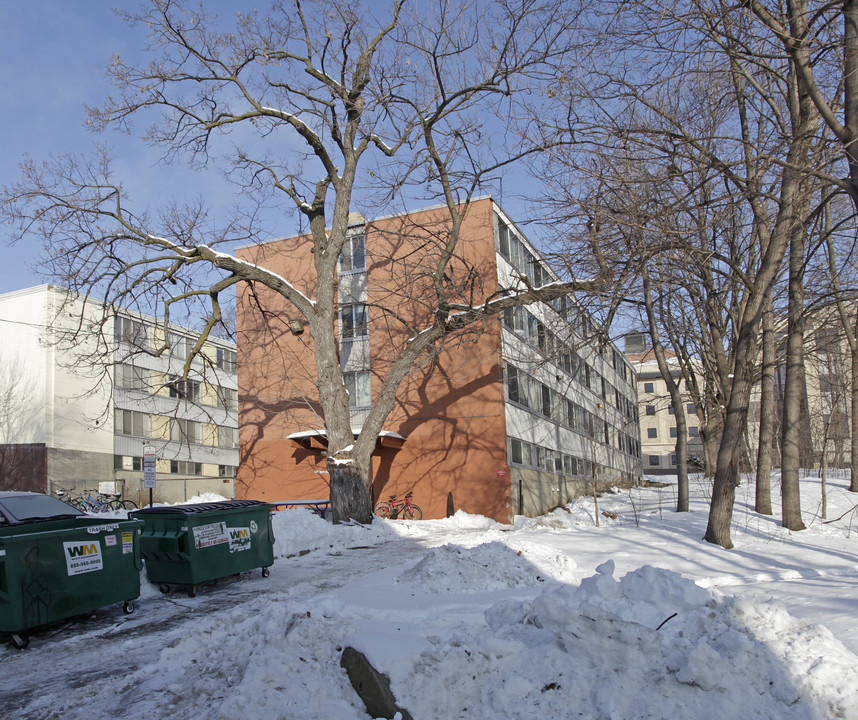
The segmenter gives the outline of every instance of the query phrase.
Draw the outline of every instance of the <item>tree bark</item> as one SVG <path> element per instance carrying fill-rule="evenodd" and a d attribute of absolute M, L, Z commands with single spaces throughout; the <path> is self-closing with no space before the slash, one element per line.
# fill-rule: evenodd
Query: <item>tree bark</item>
<path fill-rule="evenodd" d="M 332 514 L 335 522 L 343 522 L 351 520 L 364 524 L 372 523 L 373 515 L 370 499 L 365 486 L 362 474 L 353 464 L 340 464 L 334 459 L 329 459 L 327 464 L 330 481 L 330 495 Z"/>
<path fill-rule="evenodd" d="M 850 343 L 851 359 L 851 429 L 850 488 L 851 492 L 858 492 L 858 342 Z M 858 337 L 858 309 L 856 309 L 856 323 L 853 337 Z"/>
<path fill-rule="evenodd" d="M 773 452 L 772 445 L 775 409 L 774 394 L 774 385 L 776 365 L 776 352 L 772 298 L 770 293 L 766 298 L 762 321 L 762 365 L 760 399 L 760 413 L 755 498 L 755 512 L 768 515 L 773 514 L 771 499 L 771 479 Z"/>

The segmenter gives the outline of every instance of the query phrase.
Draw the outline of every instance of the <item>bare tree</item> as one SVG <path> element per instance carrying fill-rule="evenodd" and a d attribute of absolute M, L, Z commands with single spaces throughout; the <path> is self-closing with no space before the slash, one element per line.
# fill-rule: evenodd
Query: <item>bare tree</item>
<path fill-rule="evenodd" d="M 91 290 L 113 303 L 149 302 L 170 318 L 187 301 L 208 304 L 207 320 L 192 357 L 222 320 L 225 293 L 239 286 L 265 289 L 286 299 L 300 315 L 314 341 L 319 410 L 326 426 L 333 518 L 371 521 L 368 478 L 371 451 L 403 379 L 422 354 L 447 337 L 512 305 L 560 296 L 593 283 L 567 283 L 539 289 L 526 282 L 497 298 L 463 297 L 449 283 L 470 199 L 509 164 L 554 142 L 556 138 L 525 132 L 529 109 L 517 100 L 531 92 L 547 99 L 560 60 L 573 49 L 574 4 L 543 6 L 522 0 L 432 6 L 428 17 L 396 0 L 376 18 L 370 9 L 351 3 L 279 2 L 269 14 L 239 14 L 230 32 L 178 0 L 152 0 L 149 11 L 126 18 L 148 33 L 153 62 L 142 67 L 117 59 L 109 70 L 119 94 L 89 113 L 95 128 L 126 128 L 139 116 L 156 115 L 145 139 L 163 152 L 165 161 L 187 159 L 193 167 L 216 163 L 237 184 L 237 205 L 225 225 L 216 229 L 201 201 L 161 208 L 157 214 L 136 208 L 112 170 L 110 154 L 102 150 L 89 159 L 64 156 L 44 165 L 27 162 L 20 183 L 4 192 L 4 212 L 17 226 L 19 236 L 41 235 L 54 275 L 77 289 Z M 352 433 L 338 339 L 337 268 L 357 195 L 373 186 L 385 196 L 370 202 L 376 209 L 416 188 L 442 200 L 448 218 L 440 252 L 428 275 L 432 312 L 428 326 L 409 328 L 409 341 L 391 364 L 357 439 Z M 266 239 L 259 227 L 272 211 L 299 216 L 309 229 L 305 240 L 313 245 L 312 277 L 284 277 L 234 256 L 230 247 Z M 485 132 L 486 117 L 509 129 L 504 143 L 493 143 Z"/>
<path fill-rule="evenodd" d="M 774 388 L 775 384 L 776 360 L 775 326 L 771 295 L 766 298 L 762 319 L 760 398 L 760 416 L 759 420 L 755 496 L 755 511 L 767 515 L 772 515 L 771 492 L 771 478 L 772 466 L 775 407 Z"/>

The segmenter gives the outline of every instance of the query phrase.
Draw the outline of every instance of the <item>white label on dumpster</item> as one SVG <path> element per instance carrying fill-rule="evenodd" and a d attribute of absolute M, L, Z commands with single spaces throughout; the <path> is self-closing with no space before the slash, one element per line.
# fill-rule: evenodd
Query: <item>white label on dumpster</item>
<path fill-rule="evenodd" d="M 67 566 L 68 575 L 70 576 L 100 570 L 102 569 L 102 557 L 100 549 L 100 544 L 97 540 L 92 542 L 64 542 L 63 545 Z"/>
<path fill-rule="evenodd" d="M 211 524 L 197 526 L 193 528 L 195 548 L 199 549 L 229 542 L 229 537 L 225 521 Z"/>
<path fill-rule="evenodd" d="M 229 528 L 229 548 L 231 553 L 251 549 L 251 540 L 250 529 L 247 527 Z"/>
<path fill-rule="evenodd" d="M 93 526 L 87 527 L 87 532 L 90 534 L 97 534 L 103 532 L 112 532 L 119 529 L 119 524 L 106 524 L 108 525 Z"/>

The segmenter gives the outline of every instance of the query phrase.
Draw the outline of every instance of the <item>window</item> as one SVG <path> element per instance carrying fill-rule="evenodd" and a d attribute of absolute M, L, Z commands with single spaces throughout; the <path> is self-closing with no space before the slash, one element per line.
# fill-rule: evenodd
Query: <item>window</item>
<path fill-rule="evenodd" d="M 650 455 L 648 456 L 649 460 L 649 466 L 652 467 L 658 467 L 660 464 L 660 460 L 659 456 L 655 455 Z"/>
<path fill-rule="evenodd" d="M 525 329 L 525 309 L 519 306 L 520 307 L 508 308 L 503 311 L 503 324 L 509 329 L 517 333 L 522 333 Z"/>
<path fill-rule="evenodd" d="M 691 415 L 692 414 L 696 414 L 697 410 L 696 406 L 694 403 L 691 403 L 687 404 L 686 409 L 687 414 Z"/>
<path fill-rule="evenodd" d="M 676 466 L 677 464 L 677 455 L 673 454 L 672 456 L 671 454 L 671 464 L 672 466 Z"/>
<path fill-rule="evenodd" d="M 341 306 L 340 311 L 341 337 L 344 339 L 367 336 L 368 332 L 366 305 L 361 303 Z"/>
<path fill-rule="evenodd" d="M 228 410 L 237 410 L 238 404 L 238 398 L 237 389 L 218 387 L 217 392 L 218 404 Z"/>
<path fill-rule="evenodd" d="M 670 426 L 670 438 L 674 438 L 678 437 L 677 432 L 677 428 L 676 426 L 672 426 L 671 428 Z"/>
<path fill-rule="evenodd" d="M 358 235 L 354 235 L 346 239 L 339 260 L 339 268 L 340 272 L 346 272 L 361 271 L 365 270 L 366 265 L 365 246 L 365 236 L 362 234 Z"/>
<path fill-rule="evenodd" d="M 688 430 L 689 437 L 695 437 L 693 438 L 699 437 L 699 427 L 695 426 L 691 426 Z"/>
<path fill-rule="evenodd" d="M 519 439 L 510 438 L 510 462 L 514 464 L 522 464 L 523 457 L 522 450 L 522 443 Z"/>
<path fill-rule="evenodd" d="M 235 477 L 237 470 L 236 466 L 226 465 L 218 465 L 218 477 Z"/>
<path fill-rule="evenodd" d="M 114 324 L 114 335 L 116 342 L 124 342 L 139 348 L 145 348 L 147 345 L 147 335 L 145 325 L 141 322 L 125 317 L 116 317 Z"/>
<path fill-rule="evenodd" d="M 133 365 L 121 365 L 117 368 L 116 379 L 116 385 L 120 388 L 147 391 L 150 389 L 150 373 L 149 369 L 137 367 Z"/>
<path fill-rule="evenodd" d="M 201 385 L 199 381 L 191 380 L 181 380 L 177 378 L 173 378 L 169 384 L 169 396 L 173 398 L 183 399 L 192 402 L 197 402 L 200 398 Z"/>
<path fill-rule="evenodd" d="M 218 447 L 225 448 L 236 448 L 238 445 L 238 432 L 236 428 L 225 426 L 217 426 L 217 437 Z"/>
<path fill-rule="evenodd" d="M 512 365 L 507 365 L 507 392 L 509 400 L 527 406 L 526 383 L 526 376 L 520 373 L 518 369 Z"/>
<path fill-rule="evenodd" d="M 498 245 L 500 254 L 507 260 L 511 260 L 511 256 L 510 229 L 498 216 L 497 220 L 498 230 Z"/>
<path fill-rule="evenodd" d="M 668 406 L 668 414 L 671 415 L 675 415 L 675 410 L 672 404 Z"/>
<path fill-rule="evenodd" d="M 645 408 L 645 414 L 650 416 L 654 416 L 656 414 L 656 410 L 654 405 L 646 405 Z"/>
<path fill-rule="evenodd" d="M 647 429 L 647 437 L 651 439 L 657 438 L 658 437 L 658 433 L 657 428 L 651 427 Z"/>
<path fill-rule="evenodd" d="M 368 370 L 354 371 L 344 372 L 344 380 L 349 397 L 349 407 L 371 407 L 371 399 L 370 374 Z"/>
<path fill-rule="evenodd" d="M 147 415 L 136 411 L 115 409 L 115 430 L 116 434 L 127 435 L 137 437 L 142 437 L 148 434 L 148 428 Z"/>
<path fill-rule="evenodd" d="M 126 470 L 130 469 L 141 473 L 143 469 L 143 458 L 139 456 L 130 457 L 119 455 L 114 455 L 114 469 L 119 470 Z"/>
<path fill-rule="evenodd" d="M 645 382 L 644 385 L 644 392 L 647 393 L 653 393 L 654 391 L 654 384 L 651 382 Z"/>
<path fill-rule="evenodd" d="M 237 370 L 237 355 L 236 351 L 227 348 L 217 347 L 216 352 L 216 363 L 217 367 L 234 374 Z"/>
<path fill-rule="evenodd" d="M 189 461 L 170 460 L 170 473 L 173 474 L 194 475 L 198 476 L 202 475 L 202 465 L 203 464 Z"/>
<path fill-rule="evenodd" d="M 201 436 L 201 427 L 199 423 L 190 420 L 170 418 L 170 439 L 175 442 L 192 443 L 196 443 L 200 442 Z"/>
<path fill-rule="evenodd" d="M 170 349 L 170 355 L 175 358 L 182 360 L 186 360 L 193 347 L 193 343 L 189 337 L 172 332 L 168 332 L 168 341 Z"/>

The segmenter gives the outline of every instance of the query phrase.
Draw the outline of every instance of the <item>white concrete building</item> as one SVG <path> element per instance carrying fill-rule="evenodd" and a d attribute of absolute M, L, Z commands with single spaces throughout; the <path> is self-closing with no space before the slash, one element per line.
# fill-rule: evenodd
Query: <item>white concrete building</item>
<path fill-rule="evenodd" d="M 114 482 L 127 499 L 142 500 L 143 452 L 147 445 L 154 447 L 158 460 L 156 498 L 172 502 L 209 490 L 232 498 L 238 459 L 236 352 L 234 342 L 210 338 L 202 348 L 203 359 L 193 360 L 186 381 L 181 380 L 186 360 L 199 335 L 174 325 L 166 329 L 157 319 L 121 309 L 114 311 L 95 300 L 74 295 L 56 286 L 43 285 L 0 296 L 0 489 L 97 491 L 99 483 Z"/>
<path fill-rule="evenodd" d="M 632 346 L 627 342 L 626 357 L 635 369 L 639 407 L 643 468 L 647 474 L 676 474 L 677 460 L 676 450 L 677 432 L 674 410 L 668 390 L 652 350 L 640 345 Z M 675 354 L 665 350 L 673 379 L 678 384 L 684 401 L 688 436 L 687 455 L 691 462 L 702 462 L 703 448 L 700 434 L 702 419 L 692 398 L 686 389 Z"/>

